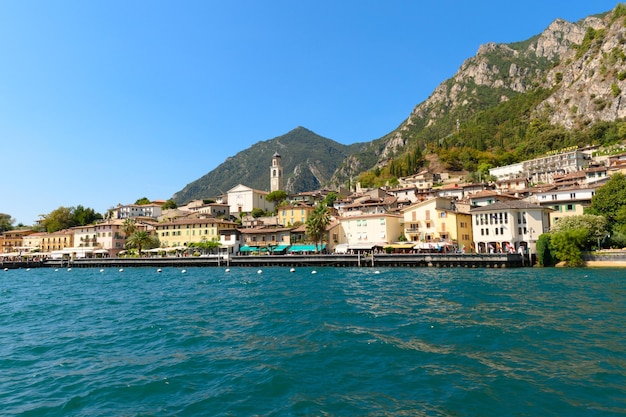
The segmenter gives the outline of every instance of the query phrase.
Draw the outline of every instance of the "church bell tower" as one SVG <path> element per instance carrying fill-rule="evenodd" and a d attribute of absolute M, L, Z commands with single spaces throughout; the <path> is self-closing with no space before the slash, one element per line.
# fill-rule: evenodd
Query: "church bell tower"
<path fill-rule="evenodd" d="M 283 169 L 281 163 L 281 157 L 276 151 L 272 157 L 272 161 L 270 169 L 270 192 L 276 191 L 278 190 L 282 190 L 283 186 Z"/>

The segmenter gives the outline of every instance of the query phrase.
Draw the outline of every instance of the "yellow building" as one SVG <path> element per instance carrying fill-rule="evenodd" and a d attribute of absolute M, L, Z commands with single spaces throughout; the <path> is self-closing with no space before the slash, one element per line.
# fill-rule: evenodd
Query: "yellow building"
<path fill-rule="evenodd" d="M 67 248 L 72 248 L 74 241 L 74 230 L 65 229 L 55 232 L 51 233 L 47 233 L 41 236 L 41 250 L 44 252 L 49 252 L 61 250 Z"/>
<path fill-rule="evenodd" d="M 473 240 L 472 231 L 471 214 L 456 211 L 453 200 L 439 197 L 432 199 L 417 203 L 407 207 L 401 210 L 404 217 L 404 232 L 407 239 L 414 242 L 452 242 L 458 244 L 459 249 L 465 247 L 468 252 Z"/>
<path fill-rule="evenodd" d="M 35 252 L 42 251 L 42 237 L 48 234 L 45 232 L 38 232 L 23 236 L 23 248 L 28 252 Z"/>
<path fill-rule="evenodd" d="M 33 233 L 33 230 L 19 229 L 14 230 L 6 231 L 2 233 L 2 246 L 0 250 L 1 253 L 15 253 L 19 252 L 23 249 L 24 245 L 23 241 L 24 237 Z"/>
<path fill-rule="evenodd" d="M 291 204 L 289 205 L 277 207 L 278 224 L 282 225 L 284 227 L 292 226 L 298 222 L 302 224 L 306 223 L 307 220 L 315 208 L 312 206 L 305 204 Z"/>
<path fill-rule="evenodd" d="M 189 243 L 216 240 L 220 240 L 220 231 L 227 229 L 237 229 L 237 224 L 233 222 L 214 218 L 206 218 L 204 219 L 181 219 L 168 222 L 160 223 L 156 225 L 156 232 L 160 242 L 161 247 L 174 247 L 185 246 Z"/>

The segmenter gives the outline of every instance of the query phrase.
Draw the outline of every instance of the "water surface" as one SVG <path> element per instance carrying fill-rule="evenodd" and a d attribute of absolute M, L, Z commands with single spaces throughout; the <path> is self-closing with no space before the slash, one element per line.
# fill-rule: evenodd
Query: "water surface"
<path fill-rule="evenodd" d="M 626 415 L 626 271 L 617 269 L 366 269 L 319 268 L 314 275 L 311 268 L 266 268 L 260 273 L 254 268 L 194 268 L 182 269 L 111 268 L 107 269 L 43 269 L 0 271 L 0 414 L 30 416 L 450 416 L 611 416 Z"/>

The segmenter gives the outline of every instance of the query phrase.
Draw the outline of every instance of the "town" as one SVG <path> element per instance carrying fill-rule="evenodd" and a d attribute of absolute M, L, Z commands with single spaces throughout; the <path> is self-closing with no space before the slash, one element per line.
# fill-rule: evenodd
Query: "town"
<path fill-rule="evenodd" d="M 564 149 L 539 158 L 489 170 L 491 182 L 464 183 L 445 173 L 432 173 L 427 170 L 408 177 L 400 178 L 398 186 L 364 189 L 357 184 L 354 189 L 318 190 L 288 195 L 283 191 L 283 169 L 280 155 L 275 152 L 269 165 L 269 192 L 238 184 L 216 199 L 192 201 L 176 208 L 164 208 L 165 200 L 141 204 L 118 205 L 109 210 L 105 218 L 94 223 L 49 233 L 22 228 L 6 231 L 0 236 L 0 257 L 2 261 L 130 257 L 198 257 L 216 253 L 222 256 L 258 256 L 308 254 L 441 253 L 518 253 L 533 262 L 537 238 L 563 217 L 583 214 L 595 193 L 613 174 L 626 172 L 626 154 L 594 157 L 595 147 Z M 308 223 L 319 206 L 325 206 L 326 219 L 320 236 L 312 236 Z M 152 238 L 153 244 L 132 242 L 132 233 L 138 231 Z"/>

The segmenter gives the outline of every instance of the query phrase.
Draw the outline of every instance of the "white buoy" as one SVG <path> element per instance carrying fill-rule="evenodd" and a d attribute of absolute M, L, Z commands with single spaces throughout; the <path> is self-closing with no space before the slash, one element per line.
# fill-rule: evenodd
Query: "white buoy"
<path fill-rule="evenodd" d="M 7 269 L 5 266 L 4 271 L 8 271 L 8 267 Z"/>
<path fill-rule="evenodd" d="M 377 270 L 373 273 L 377 274 L 380 274 L 380 271 Z"/>
<path fill-rule="evenodd" d="M 119 272 L 123 272 L 124 270 L 125 269 L 121 268 L 120 267 Z"/>
<path fill-rule="evenodd" d="M 67 270 L 68 272 L 72 270 L 72 268 L 67 268 Z"/>
<path fill-rule="evenodd" d="M 100 269 L 100 273 L 103 273 L 104 271 L 104 269 Z"/>
<path fill-rule="evenodd" d="M 159 267 L 157 270 L 157 273 L 161 273 L 162 271 L 161 267 L 160 269 Z"/>
<path fill-rule="evenodd" d="M 187 272 L 184 268 L 181 272 L 182 273 L 186 273 Z"/>
<path fill-rule="evenodd" d="M 58 268 L 54 270 L 56 271 L 54 272 L 58 272 Z M 7 270 L 6 267 L 5 270 Z"/>
<path fill-rule="evenodd" d="M 258 274 L 262 274 L 262 270 L 258 270 L 257 273 Z"/>
<path fill-rule="evenodd" d="M 231 272 L 230 271 L 230 268 L 226 268 L 225 271 L 227 273 Z"/>
<path fill-rule="evenodd" d="M 312 274 L 316 274 L 318 272 L 314 270 L 310 273 Z"/>
<path fill-rule="evenodd" d="M 30 268 L 26 268 L 26 271 L 30 271 Z"/>
<path fill-rule="evenodd" d="M 290 272 L 294 273 L 292 272 L 295 272 L 295 268 L 291 268 L 290 271 Z"/>

